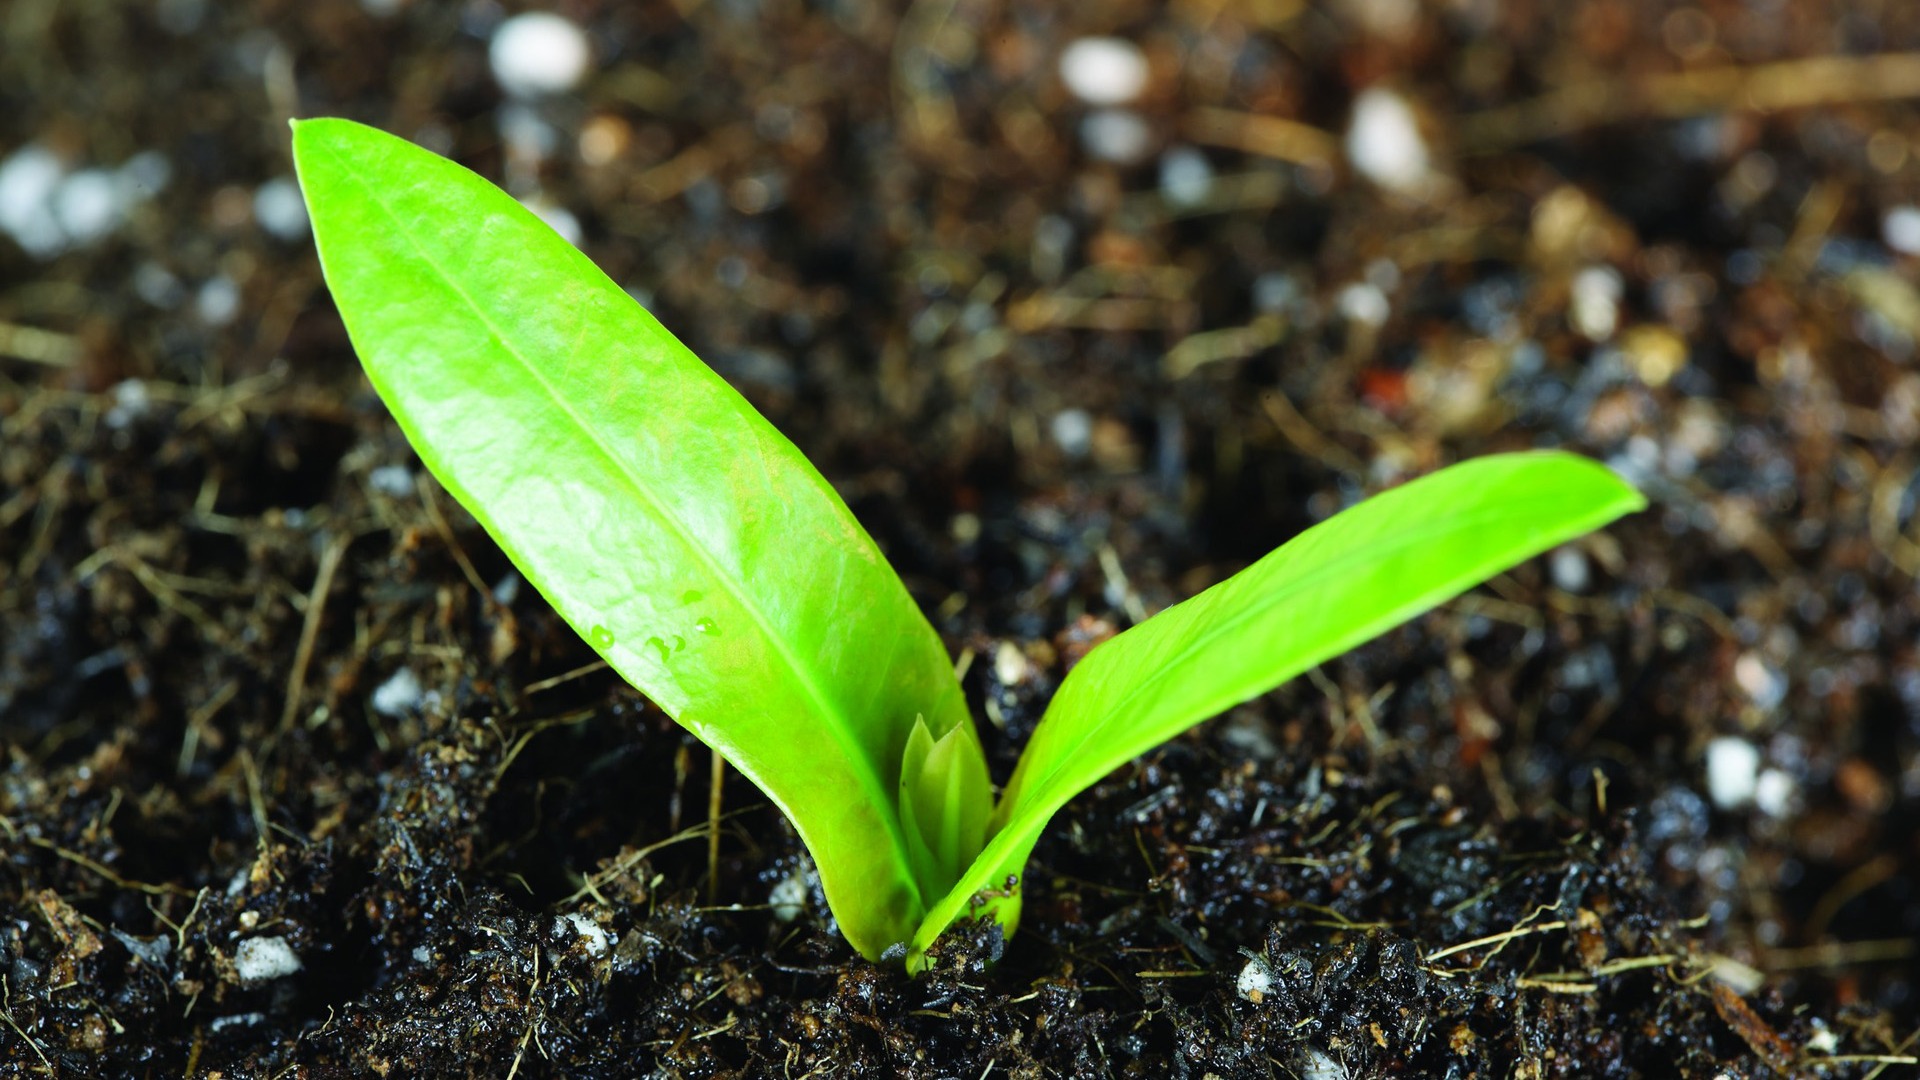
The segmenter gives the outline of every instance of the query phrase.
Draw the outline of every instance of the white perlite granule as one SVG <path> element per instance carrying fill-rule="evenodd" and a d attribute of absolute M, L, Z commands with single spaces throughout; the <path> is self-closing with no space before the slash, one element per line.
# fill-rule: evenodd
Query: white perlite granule
<path fill-rule="evenodd" d="M 238 944 L 234 957 L 236 973 L 243 982 L 259 982 L 283 977 L 301 970 L 303 964 L 284 938 L 277 937 L 248 938 Z"/>

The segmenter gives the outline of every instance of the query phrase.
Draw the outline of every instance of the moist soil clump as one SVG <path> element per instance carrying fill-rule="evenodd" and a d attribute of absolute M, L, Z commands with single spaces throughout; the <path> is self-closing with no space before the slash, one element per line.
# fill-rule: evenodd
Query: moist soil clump
<path fill-rule="evenodd" d="M 1914 13 L 1799 4 L 1792 19 L 1634 1 L 1544 11 L 1239 4 L 1073 11 L 1004 4 L 569 4 L 595 65 L 573 94 L 509 100 L 488 74 L 493 4 L 160 5 L 142 12 L 23 0 L 0 13 L 0 178 L 49 174 L 47 230 L 0 218 L 0 1070 L 19 1076 L 402 1076 L 1872 1077 L 1911 1071 L 1920 1033 L 1912 941 L 1920 931 L 1920 622 L 1915 335 L 1920 332 L 1920 113 L 1896 94 L 1920 41 Z M 997 779 L 1003 781 L 1065 671 L 1104 638 L 1223 577 L 1364 494 L 1474 454 L 1551 444 L 1601 458 L 1648 492 L 1654 509 L 1563 549 L 1167 744 L 1073 801 L 1034 851 L 1018 936 L 971 924 L 948 936 L 924 978 L 860 960 L 837 934 L 802 845 L 765 798 L 609 673 L 421 467 L 361 377 L 288 203 L 287 115 L 348 114 L 451 153 L 542 208 L 809 453 L 882 545 L 955 653 Z M 1146 82 L 1120 105 L 1081 100 L 1058 68 L 1068 44 L 1100 34 L 1135 42 Z M 125 196 L 103 220 L 85 202 L 89 169 Z"/>

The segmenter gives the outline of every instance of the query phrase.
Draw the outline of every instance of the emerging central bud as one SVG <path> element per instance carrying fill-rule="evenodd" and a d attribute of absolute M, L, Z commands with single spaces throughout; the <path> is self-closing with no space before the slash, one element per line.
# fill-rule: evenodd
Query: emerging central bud
<path fill-rule="evenodd" d="M 971 723 L 963 720 L 936 738 L 928 728 L 922 715 L 917 717 L 903 754 L 900 777 L 899 814 L 910 858 L 925 903 L 931 905 L 947 893 L 984 847 L 992 801 L 984 757 Z"/>

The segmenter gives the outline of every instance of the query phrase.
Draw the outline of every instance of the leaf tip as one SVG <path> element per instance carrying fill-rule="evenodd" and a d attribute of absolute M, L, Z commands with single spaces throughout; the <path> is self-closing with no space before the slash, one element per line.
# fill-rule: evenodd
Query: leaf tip
<path fill-rule="evenodd" d="M 309 158 L 313 149 L 322 145 L 327 145 L 337 149 L 358 141 L 363 145 L 380 140 L 403 141 L 381 129 L 339 117 L 292 118 L 289 122 L 296 166 L 305 158 Z"/>

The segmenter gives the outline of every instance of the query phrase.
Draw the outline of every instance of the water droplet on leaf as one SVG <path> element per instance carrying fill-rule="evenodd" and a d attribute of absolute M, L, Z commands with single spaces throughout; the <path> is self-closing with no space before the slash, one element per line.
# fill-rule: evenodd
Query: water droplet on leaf
<path fill-rule="evenodd" d="M 683 605 L 690 605 L 697 602 L 703 598 L 703 593 L 698 590 L 686 590 L 681 597 L 681 601 Z"/>
<path fill-rule="evenodd" d="M 660 662 L 666 663 L 670 652 L 665 642 L 659 636 L 647 638 L 646 646 L 656 651 Z"/>
<path fill-rule="evenodd" d="M 588 636 L 590 644 L 597 649 L 608 649 L 616 642 L 613 633 L 607 628 L 601 625 L 595 625 L 591 630 Z"/>
<path fill-rule="evenodd" d="M 682 651 L 685 646 L 685 639 L 677 634 L 672 637 L 672 652 L 676 653 Z"/>
<path fill-rule="evenodd" d="M 705 635 L 714 636 L 718 634 L 717 624 L 710 618 L 703 618 L 697 620 L 694 626 L 695 630 L 700 633 Z"/>

